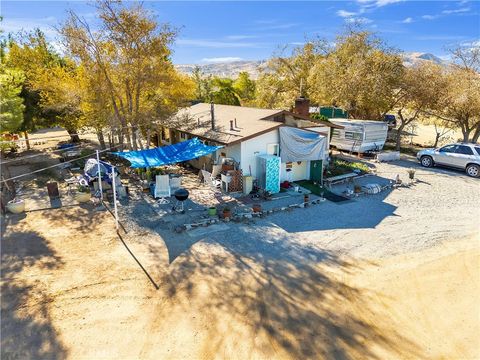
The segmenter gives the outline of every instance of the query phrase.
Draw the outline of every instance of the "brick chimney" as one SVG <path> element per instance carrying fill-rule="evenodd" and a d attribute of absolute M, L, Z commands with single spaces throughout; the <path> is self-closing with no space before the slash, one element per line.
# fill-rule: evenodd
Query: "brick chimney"
<path fill-rule="evenodd" d="M 295 100 L 295 105 L 293 111 L 296 114 L 309 117 L 310 100 L 304 97 L 305 96 L 301 96 L 296 99 Z"/>

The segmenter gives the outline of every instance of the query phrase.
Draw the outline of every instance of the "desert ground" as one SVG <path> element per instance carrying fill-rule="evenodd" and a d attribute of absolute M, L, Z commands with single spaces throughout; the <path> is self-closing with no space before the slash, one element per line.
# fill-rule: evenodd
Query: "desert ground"
<path fill-rule="evenodd" d="M 356 199 L 343 203 L 325 202 L 316 206 L 272 215 L 249 224 L 230 224 L 222 230 L 176 234 L 161 226 L 155 227 L 155 212 L 145 212 L 141 219 L 130 219 L 122 212 L 121 221 L 125 228 L 116 233 L 113 218 L 108 211 L 95 211 L 93 205 L 71 205 L 56 209 L 29 211 L 22 215 L 9 214 L 2 219 L 1 265 L 2 269 L 1 327 L 2 333 L 1 356 L 5 359 L 225 359 L 285 359 L 308 358 L 363 359 L 480 358 L 480 294 L 479 181 L 459 172 L 442 169 L 422 169 L 411 158 L 387 164 L 369 163 L 380 177 L 392 178 L 398 173 L 406 182 L 406 169 L 417 168 L 417 181 L 410 186 Z"/>

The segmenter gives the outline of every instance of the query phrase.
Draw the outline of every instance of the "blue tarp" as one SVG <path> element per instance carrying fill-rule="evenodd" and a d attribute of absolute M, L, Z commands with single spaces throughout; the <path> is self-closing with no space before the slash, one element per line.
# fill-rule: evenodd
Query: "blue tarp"
<path fill-rule="evenodd" d="M 137 168 L 154 167 L 186 161 L 201 157 L 211 153 L 223 147 L 224 146 L 208 146 L 204 144 L 197 138 L 196 138 L 171 145 L 146 150 L 123 152 L 114 152 L 114 154 L 124 158 L 130 162 L 132 168 Z"/>

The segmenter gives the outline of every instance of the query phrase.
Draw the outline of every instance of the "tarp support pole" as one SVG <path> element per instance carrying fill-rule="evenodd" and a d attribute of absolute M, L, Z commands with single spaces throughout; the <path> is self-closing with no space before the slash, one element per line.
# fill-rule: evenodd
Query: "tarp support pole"
<path fill-rule="evenodd" d="M 96 149 L 96 153 L 98 168 L 98 179 L 100 195 L 100 200 L 102 203 L 103 199 L 103 191 L 102 184 L 101 171 L 99 155 L 99 151 L 97 150 Z"/>
<path fill-rule="evenodd" d="M 119 228 L 118 217 L 117 201 L 116 188 L 116 183 L 115 168 L 116 167 L 112 166 L 112 186 L 113 190 L 114 206 L 115 226 L 118 233 Z"/>

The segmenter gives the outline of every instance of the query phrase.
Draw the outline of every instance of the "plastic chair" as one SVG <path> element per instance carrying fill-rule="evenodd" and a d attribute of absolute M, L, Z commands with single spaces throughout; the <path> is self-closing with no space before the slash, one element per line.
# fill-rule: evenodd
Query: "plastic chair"
<path fill-rule="evenodd" d="M 169 202 L 166 198 L 171 196 L 170 183 L 169 175 L 156 175 L 156 182 L 154 196 L 156 198 L 160 198 L 159 203 L 166 204 L 170 203 Z"/>
<path fill-rule="evenodd" d="M 214 189 L 216 189 L 220 188 L 221 184 L 221 181 L 216 179 L 212 178 L 211 173 L 205 170 L 201 170 L 203 179 L 205 183 Z"/>

